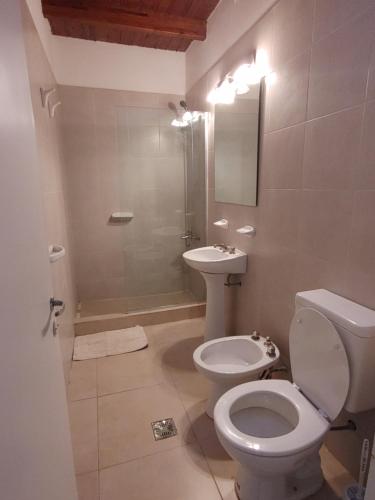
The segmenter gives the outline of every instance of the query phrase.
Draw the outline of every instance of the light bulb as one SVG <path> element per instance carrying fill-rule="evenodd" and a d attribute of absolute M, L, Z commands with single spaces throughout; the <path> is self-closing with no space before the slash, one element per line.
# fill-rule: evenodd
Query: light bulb
<path fill-rule="evenodd" d="M 263 49 L 259 49 L 256 53 L 256 60 L 255 58 L 257 71 L 260 76 L 260 77 L 267 76 L 271 71 L 270 65 L 267 51 Z"/>
<path fill-rule="evenodd" d="M 173 119 L 171 123 L 172 126 L 177 127 L 185 127 L 189 125 L 189 123 L 188 122 L 181 119 Z"/>
<path fill-rule="evenodd" d="M 218 88 L 216 87 L 209 92 L 207 96 L 207 101 L 213 104 L 216 104 L 218 101 Z"/>
<path fill-rule="evenodd" d="M 189 111 L 187 111 L 183 114 L 182 119 L 183 121 L 188 122 L 192 121 L 193 117 L 192 113 Z"/>

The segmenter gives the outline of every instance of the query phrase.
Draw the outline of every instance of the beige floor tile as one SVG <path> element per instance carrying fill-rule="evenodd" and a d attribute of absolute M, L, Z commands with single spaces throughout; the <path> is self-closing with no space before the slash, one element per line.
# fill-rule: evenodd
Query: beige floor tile
<path fill-rule="evenodd" d="M 100 468 L 106 467 L 182 445 L 195 439 L 191 429 L 189 421 L 177 392 L 174 387 L 166 384 L 161 384 L 156 386 L 133 390 L 110 395 L 99 398 L 99 442 Z M 155 441 L 152 433 L 151 422 L 165 418 L 174 418 L 178 431 L 176 436 L 163 440 Z"/>
<path fill-rule="evenodd" d="M 203 457 L 195 446 L 187 446 L 178 448 L 106 469 L 100 472 L 101 500 L 149 500 L 220 500 L 220 496 Z"/>
<path fill-rule="evenodd" d="M 185 371 L 175 371 L 171 373 L 172 379 L 178 391 L 183 402 L 189 403 L 202 401 L 207 399 L 209 394 L 210 388 L 210 383 L 207 379 L 197 372 L 195 371 L 183 372 Z"/>
<path fill-rule="evenodd" d="M 98 471 L 94 471 L 96 472 L 91 472 L 83 474 L 76 476 L 77 485 L 78 493 L 78 500 L 99 500 L 99 484 Z"/>
<path fill-rule="evenodd" d="M 163 382 L 166 382 L 171 379 L 166 369 L 164 371 L 160 357 L 152 348 L 148 347 L 139 351 L 116 356 L 111 356 L 98 359 L 97 365 L 98 375 L 98 392 L 99 396 L 105 395 L 132 389 L 156 385 Z"/>
<path fill-rule="evenodd" d="M 324 476 L 326 480 L 326 483 L 320 492 L 311 498 L 315 500 L 331 500 L 341 499 L 344 488 L 350 484 L 355 482 L 353 478 L 343 466 L 327 448 L 323 446 L 320 451 Z"/>
<path fill-rule="evenodd" d="M 200 337 L 188 337 L 174 343 L 164 344 L 158 347 L 158 351 L 160 359 L 164 369 L 168 371 L 183 401 L 196 402 L 207 399 L 209 391 L 210 385 L 207 379 L 197 372 L 193 362 L 193 352 L 204 340 Z"/>
<path fill-rule="evenodd" d="M 97 426 L 97 399 L 93 398 L 70 403 L 70 417 L 75 468 L 77 474 L 94 471 L 98 469 L 98 449 Z"/>
<path fill-rule="evenodd" d="M 146 326 L 145 329 L 146 334 L 151 345 L 159 345 L 162 343 L 174 343 L 189 338 L 201 337 L 203 343 L 203 338 L 205 327 L 205 318 L 197 318 L 156 325 Z"/>
<path fill-rule="evenodd" d="M 96 384 L 97 383 L 96 376 L 96 359 L 91 360 L 79 361 L 73 361 L 70 375 L 69 388 L 69 397 L 71 401 L 92 398 L 96 397 L 97 393 Z"/>
<path fill-rule="evenodd" d="M 214 425 L 214 422 L 206 413 L 207 400 L 198 401 L 190 400 L 184 400 L 183 403 L 192 427 L 195 436 L 199 443 L 209 438 L 216 439 L 216 433 Z"/>
<path fill-rule="evenodd" d="M 216 436 L 204 440 L 199 442 L 208 463 L 211 471 L 222 496 L 223 500 L 236 500 L 236 495 L 234 491 L 234 485 L 237 469 L 237 465 L 229 456 L 219 442 Z"/>

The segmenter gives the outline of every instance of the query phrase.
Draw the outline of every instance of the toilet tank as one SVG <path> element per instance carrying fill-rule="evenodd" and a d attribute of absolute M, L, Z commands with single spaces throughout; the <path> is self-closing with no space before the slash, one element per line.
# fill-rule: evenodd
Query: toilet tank
<path fill-rule="evenodd" d="M 323 289 L 309 291 L 297 292 L 295 300 L 295 311 L 303 307 L 310 307 L 322 313 L 333 323 L 341 338 L 346 350 L 349 361 L 350 371 L 350 384 L 348 396 L 345 405 L 346 410 L 353 413 L 357 413 L 375 408 L 375 311 Z"/>

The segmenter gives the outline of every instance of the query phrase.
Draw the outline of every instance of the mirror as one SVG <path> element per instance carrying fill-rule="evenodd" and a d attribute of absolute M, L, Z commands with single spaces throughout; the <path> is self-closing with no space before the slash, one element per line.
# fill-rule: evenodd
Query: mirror
<path fill-rule="evenodd" d="M 234 104 L 219 104 L 215 105 L 214 138 L 215 180 L 215 201 L 219 202 L 230 203 L 252 206 L 256 206 L 257 200 L 258 152 L 260 84 L 251 86 L 247 94 L 237 95 Z"/>

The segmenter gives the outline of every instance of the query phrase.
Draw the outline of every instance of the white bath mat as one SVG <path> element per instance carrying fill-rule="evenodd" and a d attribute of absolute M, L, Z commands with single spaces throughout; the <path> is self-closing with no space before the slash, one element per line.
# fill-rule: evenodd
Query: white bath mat
<path fill-rule="evenodd" d="M 116 355 L 139 350 L 147 346 L 148 342 L 143 327 L 139 326 L 125 329 L 108 331 L 87 335 L 79 336 L 75 338 L 73 360 L 82 360 L 98 358 L 112 355 Z"/>

